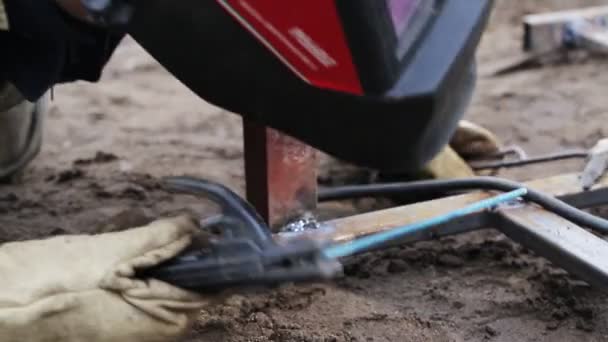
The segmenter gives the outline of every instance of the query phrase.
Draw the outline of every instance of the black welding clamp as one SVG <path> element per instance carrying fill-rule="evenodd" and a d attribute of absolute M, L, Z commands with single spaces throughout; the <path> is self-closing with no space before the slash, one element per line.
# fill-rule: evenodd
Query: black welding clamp
<path fill-rule="evenodd" d="M 316 282 L 331 279 L 342 274 L 342 266 L 338 261 L 326 257 L 323 252 L 325 245 L 322 241 L 301 238 L 275 242 L 269 228 L 251 205 L 225 186 L 204 180 L 185 177 L 166 178 L 166 185 L 170 191 L 190 194 L 210 200 L 220 207 L 221 214 L 201 221 L 201 228 L 209 237 L 203 246 L 194 246 L 186 253 L 157 267 L 143 271 L 138 275 L 142 278 L 153 278 L 161 280 L 178 287 L 204 293 L 217 292 L 231 288 L 243 288 L 275 286 L 285 283 Z"/>

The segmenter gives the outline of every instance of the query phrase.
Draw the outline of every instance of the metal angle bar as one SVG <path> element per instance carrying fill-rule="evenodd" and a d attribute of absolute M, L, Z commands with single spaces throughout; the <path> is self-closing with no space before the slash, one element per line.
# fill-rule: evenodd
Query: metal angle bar
<path fill-rule="evenodd" d="M 492 215 L 493 227 L 497 228 L 511 239 L 532 250 L 538 255 L 546 258 L 556 265 L 577 276 L 594 286 L 608 291 L 608 242 L 580 227 L 554 214 L 533 206 L 525 206 L 520 208 L 508 210 Z"/>
<path fill-rule="evenodd" d="M 585 24 L 581 24 L 580 27 L 575 27 L 574 31 L 577 36 L 578 43 L 581 47 L 595 52 L 602 53 L 608 53 L 608 19 L 606 22 L 601 25 Z"/>

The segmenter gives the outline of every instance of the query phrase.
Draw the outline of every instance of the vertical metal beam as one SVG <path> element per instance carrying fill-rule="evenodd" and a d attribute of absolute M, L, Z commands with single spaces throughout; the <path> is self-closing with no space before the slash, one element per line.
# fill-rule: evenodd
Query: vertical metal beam
<path fill-rule="evenodd" d="M 317 155 L 316 150 L 294 138 L 283 134 L 275 130 L 249 122 L 244 122 L 244 139 L 247 198 L 256 208 L 263 217 L 274 230 L 305 213 L 316 209 L 317 201 Z"/>

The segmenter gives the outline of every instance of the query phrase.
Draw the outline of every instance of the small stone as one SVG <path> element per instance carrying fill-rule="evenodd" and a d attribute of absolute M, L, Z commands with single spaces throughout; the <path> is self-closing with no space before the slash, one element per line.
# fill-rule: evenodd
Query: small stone
<path fill-rule="evenodd" d="M 89 120 L 93 122 L 98 122 L 103 120 L 108 116 L 104 113 L 102 112 L 92 112 L 88 114 Z"/>
<path fill-rule="evenodd" d="M 504 250 L 509 252 L 513 251 L 514 247 L 512 242 L 511 241 L 506 239 L 501 239 L 503 240 L 494 241 L 494 243 L 496 247 Z"/>
<path fill-rule="evenodd" d="M 143 209 L 139 208 L 134 208 L 132 209 L 128 209 L 120 212 L 109 219 L 98 230 L 98 232 L 103 233 L 117 232 L 124 231 L 130 228 L 135 227 L 140 227 L 150 223 L 153 219 L 152 217 L 147 215 L 147 214 Z"/>
<path fill-rule="evenodd" d="M 353 264 L 349 264 L 345 265 L 344 264 L 343 271 L 345 275 L 350 277 L 355 276 L 357 275 L 361 268 L 360 264 L 354 263 Z"/>
<path fill-rule="evenodd" d="M 106 193 L 111 195 L 107 197 L 113 197 L 128 198 L 136 200 L 145 200 L 147 197 L 146 189 L 141 186 L 137 184 L 123 183 L 114 184 L 103 189 L 103 191 L 99 191 L 95 194 L 99 197 L 105 197 Z"/>
<path fill-rule="evenodd" d="M 271 329 L 272 329 L 274 325 L 272 320 L 269 316 L 262 312 L 257 312 L 252 315 L 251 320 L 255 322 L 260 326 L 264 328 Z"/>
<path fill-rule="evenodd" d="M 357 277 L 361 279 L 367 279 L 371 278 L 371 273 L 367 270 L 361 270 L 357 273 Z"/>
<path fill-rule="evenodd" d="M 582 280 L 568 279 L 567 281 L 569 285 L 572 289 L 577 289 L 586 290 L 591 288 L 590 284 Z"/>
<path fill-rule="evenodd" d="M 580 306 L 575 306 L 573 309 L 574 312 L 582 318 L 586 320 L 592 320 L 594 316 L 594 313 L 592 309 L 588 307 Z"/>
<path fill-rule="evenodd" d="M 399 248 L 392 248 L 383 252 L 383 258 L 390 259 L 399 258 L 401 251 Z"/>
<path fill-rule="evenodd" d="M 593 332 L 594 328 L 592 324 L 590 322 L 583 320 L 578 320 L 576 324 L 576 329 L 581 330 L 587 332 Z"/>
<path fill-rule="evenodd" d="M 50 236 L 55 236 L 62 235 L 67 233 L 65 229 L 61 228 L 54 228 L 47 234 Z"/>
<path fill-rule="evenodd" d="M 493 259 L 498 261 L 502 260 L 508 255 L 506 251 L 501 249 L 494 249 L 491 254 Z"/>
<path fill-rule="evenodd" d="M 566 319 L 569 315 L 569 314 L 567 310 L 563 308 L 558 308 L 560 309 L 555 309 L 552 313 L 552 317 L 558 320 L 562 320 Z"/>
<path fill-rule="evenodd" d="M 461 309 L 466 306 L 465 305 L 464 303 L 459 301 L 456 301 L 452 303 L 452 307 L 456 309 Z"/>
<path fill-rule="evenodd" d="M 54 176 L 54 181 L 59 184 L 60 183 L 65 183 L 76 179 L 81 178 L 84 176 L 84 172 L 82 170 L 78 169 L 71 169 L 69 170 L 65 170 L 61 172 L 55 177 Z"/>
<path fill-rule="evenodd" d="M 462 267 L 464 264 L 464 260 L 461 258 L 457 256 L 450 254 L 444 254 L 440 256 L 439 255 L 438 262 L 439 264 L 444 266 L 453 267 Z"/>
<path fill-rule="evenodd" d="M 19 198 L 18 197 L 16 194 L 11 192 L 5 195 L 0 195 L 0 201 L 5 202 L 14 202 L 18 201 Z"/>
<path fill-rule="evenodd" d="M 117 160 L 118 158 L 117 156 L 111 153 L 104 152 L 102 151 L 98 151 L 93 158 L 83 159 L 78 159 L 74 161 L 74 165 L 79 165 L 84 166 L 94 164 L 98 164 L 111 162 Z"/>
<path fill-rule="evenodd" d="M 485 328 L 484 327 L 486 333 L 490 336 L 496 336 L 498 335 L 498 331 L 494 328 L 488 325 L 486 325 Z"/>
<path fill-rule="evenodd" d="M 402 260 L 396 259 L 390 261 L 387 267 L 387 272 L 392 274 L 405 272 L 408 268 L 408 264 L 404 261 Z"/>
<path fill-rule="evenodd" d="M 107 199 L 108 198 L 112 198 L 113 196 L 111 193 L 103 189 L 97 189 L 94 191 L 94 195 L 99 198 Z"/>
<path fill-rule="evenodd" d="M 456 249 L 456 253 L 463 256 L 467 259 L 471 260 L 476 258 L 481 254 L 482 250 L 481 246 L 480 246 L 476 244 L 466 244 L 462 246 L 461 246 Z"/>
<path fill-rule="evenodd" d="M 545 328 L 548 330 L 552 331 L 557 330 L 559 326 L 559 322 L 555 321 L 548 323 Z"/>
<path fill-rule="evenodd" d="M 133 169 L 134 168 L 132 163 L 122 160 L 124 161 L 120 161 L 119 166 L 119 170 L 124 173 L 126 173 L 132 171 Z"/>
<path fill-rule="evenodd" d="M 420 251 L 412 250 L 406 250 L 408 251 L 403 251 L 400 255 L 400 257 L 408 261 L 412 262 L 416 262 L 422 260 L 424 257 L 424 253 Z"/>
<path fill-rule="evenodd" d="M 240 295 L 232 295 L 225 300 L 225 305 L 237 307 L 241 307 L 244 306 L 247 301 L 245 297 Z"/>
<path fill-rule="evenodd" d="M 529 263 L 526 261 L 522 259 L 514 259 L 510 261 L 510 266 L 514 268 L 520 269 L 525 268 L 529 266 Z"/>

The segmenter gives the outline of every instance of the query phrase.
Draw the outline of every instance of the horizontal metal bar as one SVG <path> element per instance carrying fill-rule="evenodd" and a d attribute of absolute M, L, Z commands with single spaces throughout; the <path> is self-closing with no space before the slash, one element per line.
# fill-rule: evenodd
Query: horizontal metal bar
<path fill-rule="evenodd" d="M 447 224 L 438 225 L 403 236 L 396 240 L 389 241 L 384 245 L 363 251 L 360 253 L 370 252 L 385 249 L 391 247 L 423 241 L 435 240 L 441 238 L 470 232 L 480 230 L 489 227 L 490 218 L 488 213 L 478 213 L 457 219 Z M 363 236 L 363 234 L 354 238 L 349 238 L 345 236 L 336 235 L 337 231 L 333 226 L 321 225 L 320 229 L 312 231 L 292 233 L 288 232 L 276 234 L 275 238 L 278 242 L 291 239 L 305 237 L 322 241 L 332 241 L 336 243 L 350 241 Z"/>
<path fill-rule="evenodd" d="M 351 240 L 371 234 L 380 232 L 407 225 L 444 214 L 488 198 L 493 194 L 486 192 L 474 192 L 468 194 L 455 196 L 378 211 L 343 218 L 326 222 L 322 224 L 324 228 L 304 233 L 307 237 L 332 240 L 336 242 L 342 242 Z M 583 191 L 578 174 L 567 174 L 524 183 L 528 187 L 558 197 L 579 208 L 587 208 L 604 204 L 608 204 L 608 177 L 602 178 L 595 187 L 588 191 Z M 431 229 L 427 232 L 423 232 L 416 236 L 408 237 L 408 242 L 423 240 L 431 236 L 449 235 L 482 228 L 474 225 L 469 228 L 456 226 L 453 231 L 444 227 Z M 475 222 L 480 223 L 483 218 L 475 218 Z"/>
<path fill-rule="evenodd" d="M 331 239 L 335 242 L 340 242 L 349 241 L 364 236 L 385 231 L 399 227 L 408 225 L 442 215 L 454 210 L 462 208 L 490 197 L 490 195 L 485 193 L 477 193 L 473 196 L 469 195 L 457 196 L 436 200 L 418 203 L 406 206 L 357 215 L 327 222 L 322 225 L 331 232 Z M 451 225 L 449 230 L 454 229 L 453 233 L 446 233 L 446 225 L 432 228 L 425 232 L 421 232 L 410 237 L 408 242 L 418 241 L 415 237 L 422 238 L 454 234 L 464 232 L 466 224 L 473 222 L 478 222 L 482 219 L 477 218 L 469 220 L 460 220 Z M 310 231 L 311 234 L 324 233 L 317 231 Z M 480 227 L 472 227 L 468 230 L 478 229 Z"/>
<path fill-rule="evenodd" d="M 562 24 L 573 20 L 580 19 L 591 20 L 608 16 L 608 6 L 595 6 L 593 7 L 589 7 L 572 9 L 547 13 L 531 14 L 525 16 L 524 21 L 529 24 L 536 25 Z"/>
<path fill-rule="evenodd" d="M 587 50 L 602 53 L 608 53 L 608 18 L 603 25 L 592 25 L 592 24 L 581 27 L 576 30 L 578 37 L 577 37 L 582 48 L 589 49 Z"/>
<path fill-rule="evenodd" d="M 554 214 L 533 206 L 524 206 L 520 208 L 502 211 L 493 215 L 493 225 L 510 238 L 533 251 L 538 255 L 546 258 L 552 262 L 596 287 L 608 290 L 608 242 L 580 227 Z"/>

